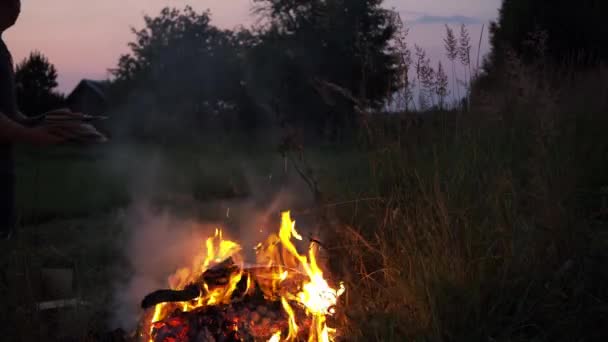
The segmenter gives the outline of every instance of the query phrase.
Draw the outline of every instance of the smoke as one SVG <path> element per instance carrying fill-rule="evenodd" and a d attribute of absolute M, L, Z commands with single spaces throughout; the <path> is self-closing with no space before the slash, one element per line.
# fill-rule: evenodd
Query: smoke
<path fill-rule="evenodd" d="M 139 150 L 122 147 L 112 155 L 111 167 L 126 178 L 131 196 L 131 204 L 122 214 L 120 220 L 128 236 L 121 249 L 131 269 L 115 281 L 112 326 L 133 331 L 142 315 L 140 302 L 146 295 L 156 290 L 168 288 L 167 278 L 181 267 L 191 267 L 194 257 L 205 247 L 204 242 L 218 227 L 224 231 L 224 236 L 239 243 L 243 248 L 243 255 L 248 263 L 255 262 L 253 247 L 279 229 L 281 211 L 297 208 L 308 208 L 312 206 L 313 197 L 306 185 L 296 177 L 289 178 L 282 159 L 278 156 L 262 167 L 252 161 L 241 160 L 237 168 L 245 180 L 249 195 L 245 197 L 220 200 L 199 201 L 186 189 L 176 188 L 169 180 L 178 176 L 169 156 L 160 150 L 147 150 L 144 154 Z M 305 236 L 310 235 L 310 225 L 296 216 L 300 233 Z"/>
<path fill-rule="evenodd" d="M 158 212 L 148 205 L 139 203 L 129 210 L 124 222 L 130 231 L 130 236 L 124 250 L 132 268 L 132 273 L 117 285 L 115 301 L 116 313 L 113 324 L 123 328 L 131 329 L 137 324 L 137 320 L 141 312 L 139 308 L 141 301 L 146 294 L 158 289 L 167 288 L 167 277 L 181 267 L 190 266 L 192 261 L 190 257 L 195 255 L 204 245 L 204 240 L 214 229 L 213 225 L 177 218 L 167 211 Z"/>
<path fill-rule="evenodd" d="M 153 63 L 152 76 L 145 74 L 141 82 L 126 85 L 134 89 L 117 89 L 121 105 L 114 109 L 108 124 L 114 140 L 119 142 L 109 161 L 109 167 L 125 182 L 131 203 L 120 218 L 127 237 L 121 249 L 131 270 L 115 282 L 113 326 L 132 330 L 142 313 L 138 303 L 150 292 L 167 287 L 167 278 L 179 268 L 191 266 L 193 257 L 204 247 L 204 242 L 218 226 L 224 230 L 224 236 L 241 244 L 247 262 L 253 262 L 253 247 L 279 228 L 281 210 L 312 207 L 312 194 L 303 182 L 286 171 L 284 161 L 278 156 L 261 162 L 258 153 L 274 152 L 283 133 L 275 121 L 274 99 L 269 89 L 255 86 L 253 68 L 246 64 L 244 74 L 232 72 L 231 58 L 224 58 L 225 49 L 224 43 L 210 46 L 216 50 L 210 54 L 204 39 L 198 39 L 193 44 L 180 38 L 193 35 L 178 35 Z M 300 233 L 306 236 L 307 223 L 299 224 Z M 232 194 L 225 189 L 242 187 Z M 238 144 L 236 150 L 225 145 Z"/>

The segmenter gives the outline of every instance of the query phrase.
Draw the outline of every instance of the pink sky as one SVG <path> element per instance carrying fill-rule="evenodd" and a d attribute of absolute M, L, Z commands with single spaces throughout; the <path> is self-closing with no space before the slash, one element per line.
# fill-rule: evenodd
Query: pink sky
<path fill-rule="evenodd" d="M 156 15 L 162 7 L 169 6 L 181 8 L 188 4 L 199 10 L 210 8 L 214 24 L 229 28 L 250 23 L 250 11 L 252 0 L 114 0 L 94 1 L 72 0 L 23 0 L 22 15 L 17 25 L 4 34 L 4 38 L 16 61 L 20 61 L 33 50 L 38 50 L 45 54 L 58 69 L 60 90 L 68 93 L 81 78 L 103 79 L 108 77 L 107 69 L 115 66 L 120 54 L 128 51 L 126 45 L 133 37 L 130 31 L 130 27 L 142 28 L 144 14 Z M 496 15 L 500 0 L 386 0 L 387 7 L 396 7 L 410 23 L 410 43 L 423 46 L 434 59 L 442 58 L 443 16 L 445 22 L 456 25 L 452 16 L 466 16 L 480 23 L 493 19 Z M 470 29 L 473 36 L 478 38 L 481 24 L 470 24 Z M 485 40 L 481 51 L 487 51 L 487 41 Z M 422 22 L 426 15 L 429 21 Z"/>

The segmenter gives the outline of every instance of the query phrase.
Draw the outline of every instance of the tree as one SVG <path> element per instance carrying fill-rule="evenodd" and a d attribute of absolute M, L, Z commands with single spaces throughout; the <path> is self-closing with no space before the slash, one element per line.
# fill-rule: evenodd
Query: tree
<path fill-rule="evenodd" d="M 118 67 L 112 71 L 117 83 L 127 84 L 129 89 L 144 87 L 154 91 L 158 97 L 168 100 L 165 104 L 173 106 L 180 100 L 189 99 L 183 104 L 188 107 L 210 110 L 216 109 L 220 102 L 227 102 L 226 95 L 231 93 L 238 83 L 238 77 L 233 77 L 236 67 L 236 52 L 233 32 L 220 30 L 210 24 L 210 12 L 197 13 L 189 6 L 183 10 L 164 8 L 158 17 L 145 17 L 145 29 L 133 30 L 137 40 L 129 44 L 132 53 L 121 56 Z"/>
<path fill-rule="evenodd" d="M 188 6 L 184 10 L 164 8 L 157 17 L 144 16 L 145 27 L 139 30 L 131 29 L 135 36 L 135 41 L 129 44 L 131 52 L 120 57 L 117 68 L 110 70 L 114 77 L 112 89 L 118 103 L 129 103 L 130 94 L 137 93 L 140 101 L 146 100 L 147 109 L 138 108 L 139 112 L 145 113 L 148 124 L 155 127 L 155 134 L 168 134 L 172 131 L 180 131 L 180 136 L 195 135 L 203 136 L 210 133 L 200 134 L 200 128 L 209 127 L 211 120 L 215 124 L 236 112 L 252 114 L 248 109 L 241 107 L 251 105 L 243 86 L 244 72 L 243 59 L 244 51 L 256 41 L 252 34 L 246 30 L 236 31 L 222 30 L 212 25 L 210 13 L 206 11 L 200 13 Z M 134 118 L 136 127 L 142 118 Z M 250 116 L 239 116 L 248 120 Z M 245 125 L 253 124 L 249 121 Z"/>
<path fill-rule="evenodd" d="M 28 115 L 37 115 L 42 113 L 62 106 L 64 102 L 64 96 L 54 90 L 58 86 L 57 79 L 57 73 L 56 69 L 42 53 L 34 51 L 25 59 L 17 65 L 16 69 L 15 78 L 18 104 L 21 111 Z"/>
<path fill-rule="evenodd" d="M 571 62 L 580 65 L 587 65 L 608 60 L 608 27 L 605 23 L 605 15 L 608 11 L 608 2 L 601 0 L 581 0 L 575 4 L 567 0 L 503 0 L 498 19 L 490 26 L 491 36 L 492 53 L 486 69 L 495 69 L 503 66 L 507 55 L 507 50 L 511 49 L 526 62 L 535 58 L 535 52 L 526 45 L 530 35 L 536 32 L 544 31 L 548 37 L 546 49 L 549 60 L 555 63 Z"/>
<path fill-rule="evenodd" d="M 399 55 L 390 44 L 396 33 L 395 17 L 392 12 L 382 8 L 382 0 L 255 0 L 258 6 L 257 12 L 265 22 L 267 35 L 262 38 L 262 45 L 271 44 L 275 47 L 275 60 L 280 61 L 277 65 L 284 69 L 273 71 L 275 87 L 288 87 L 289 92 L 284 94 L 281 100 L 288 109 L 290 120 L 298 122 L 308 122 L 319 126 L 330 117 L 342 123 L 355 112 L 351 106 L 352 102 L 339 100 L 340 95 L 333 96 L 334 106 L 327 106 L 327 101 L 321 101 L 315 81 L 321 81 L 337 86 L 358 100 L 361 105 L 371 108 L 381 107 L 387 98 L 400 88 Z"/>
<path fill-rule="evenodd" d="M 138 110 L 150 117 L 152 112 L 165 121 L 186 122 L 189 128 L 200 127 L 210 119 L 235 114 L 247 129 L 272 113 L 281 123 L 310 127 L 318 130 L 333 126 L 334 136 L 339 135 L 337 127 L 346 127 L 355 121 L 356 106 L 363 110 L 381 107 L 400 87 L 402 82 L 397 51 L 391 43 L 396 31 L 393 13 L 381 7 L 382 0 L 255 0 L 260 23 L 249 30 L 227 31 L 210 25 L 210 12 L 198 13 L 188 6 L 183 10 L 164 8 L 158 17 L 145 17 L 145 28 L 134 31 L 135 41 L 129 44 L 131 51 L 120 58 L 117 68 L 112 71 L 114 78 L 114 92 L 127 104 L 130 94 L 135 91 L 140 92 L 133 99 L 147 99 L 150 110 Z M 170 127 L 163 123 L 162 128 Z"/>

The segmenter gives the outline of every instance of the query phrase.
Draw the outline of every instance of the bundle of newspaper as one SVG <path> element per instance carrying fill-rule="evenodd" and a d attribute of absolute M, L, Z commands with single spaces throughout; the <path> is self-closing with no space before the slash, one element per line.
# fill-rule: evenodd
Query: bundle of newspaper
<path fill-rule="evenodd" d="M 102 143 L 108 141 L 108 139 L 105 135 L 98 131 L 92 123 L 93 122 L 107 119 L 107 117 L 101 116 L 93 116 L 80 113 L 75 113 L 64 109 L 48 112 L 36 118 L 37 123 L 38 125 L 61 126 L 65 126 L 69 132 L 70 140 L 79 143 Z"/>

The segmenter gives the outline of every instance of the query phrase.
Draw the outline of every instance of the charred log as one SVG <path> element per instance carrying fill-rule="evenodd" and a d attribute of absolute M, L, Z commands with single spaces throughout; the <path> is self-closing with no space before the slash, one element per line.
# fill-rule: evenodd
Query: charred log
<path fill-rule="evenodd" d="M 203 282 L 210 286 L 219 286 L 227 284 L 231 276 L 238 272 L 240 268 L 237 264 L 236 265 L 234 261 L 231 257 L 217 265 L 205 271 L 200 278 L 198 282 Z"/>
<path fill-rule="evenodd" d="M 195 300 L 197 298 L 201 295 L 201 289 L 199 285 L 193 284 L 180 291 L 176 290 L 159 290 L 147 295 L 141 302 L 141 306 L 144 310 L 154 306 L 158 304 L 170 302 L 183 302 Z"/>
<path fill-rule="evenodd" d="M 266 290 L 273 288 L 272 283 L 276 278 L 277 272 L 286 270 L 270 267 L 253 267 L 241 270 L 230 258 L 203 273 L 197 282 L 180 291 L 170 290 L 160 290 L 146 296 L 142 302 L 142 308 L 149 308 L 161 303 L 167 303 L 168 315 L 160 321 L 152 323 L 145 331 L 150 331 L 150 339 L 155 342 L 217 341 L 266 341 L 279 331 L 286 336 L 289 330 L 289 319 L 277 294 L 262 290 L 262 286 Z M 210 290 L 227 285 L 231 279 L 240 273 L 241 277 L 231 297 L 230 304 L 221 304 L 200 307 L 191 311 L 183 312 L 180 305 L 175 303 L 192 301 L 206 294 L 206 289 Z M 307 332 L 311 322 L 302 306 L 295 302 L 289 302 L 300 325 L 298 340 L 307 340 Z M 297 292 L 298 286 L 306 277 L 295 270 L 290 270 L 289 275 L 281 283 L 282 289 Z"/>
<path fill-rule="evenodd" d="M 182 290 L 173 290 L 167 289 L 159 290 L 145 296 L 141 303 L 142 309 L 147 309 L 161 303 L 178 302 L 185 302 L 194 300 L 206 293 L 205 288 L 201 285 L 206 284 L 208 288 L 213 288 L 226 285 L 232 276 L 239 272 L 239 266 L 235 264 L 232 258 L 228 259 L 204 272 L 197 283 L 191 284 Z M 246 279 L 244 276 L 237 286 L 237 294 L 243 295 L 246 288 Z"/>
<path fill-rule="evenodd" d="M 203 307 L 190 312 L 181 312 L 177 311 L 162 321 L 154 323 L 152 329 L 152 341 L 156 342 L 219 341 L 266 341 L 275 333 L 279 331 L 286 333 L 289 329 L 288 318 L 279 301 L 269 302 L 262 298 L 248 297 L 245 300 L 227 305 L 211 306 Z M 306 340 L 306 332 L 311 323 L 306 317 L 304 310 L 298 307 L 296 303 L 291 303 L 301 324 L 302 340 Z"/>

